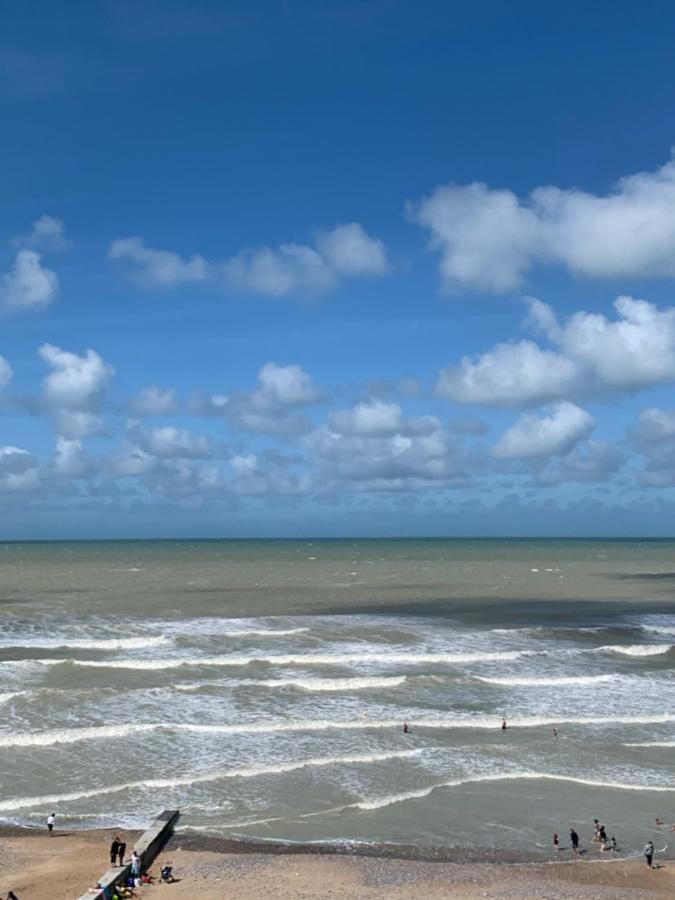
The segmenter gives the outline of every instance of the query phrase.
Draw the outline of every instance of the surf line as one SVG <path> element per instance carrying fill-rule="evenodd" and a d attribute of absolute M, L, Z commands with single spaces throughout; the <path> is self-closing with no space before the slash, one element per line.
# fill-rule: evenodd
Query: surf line
<path fill-rule="evenodd" d="M 156 731 L 183 734 L 220 734 L 225 735 L 308 732 L 315 731 L 356 731 L 400 729 L 402 720 L 407 721 L 411 729 L 444 730 L 448 729 L 485 730 L 499 729 L 499 720 L 497 716 L 469 718 L 414 718 L 402 716 L 396 719 L 380 720 L 367 718 L 355 720 L 312 720 L 215 724 L 200 724 L 160 722 L 156 723 L 120 723 L 113 725 L 84 727 L 0 736 L 0 749 L 19 746 L 24 747 L 76 743 L 81 741 L 104 739 L 121 739 Z M 569 717 L 534 716 L 509 719 L 509 728 L 526 728 L 562 725 L 595 725 L 667 724 L 675 722 L 675 713 L 646 715 Z"/>

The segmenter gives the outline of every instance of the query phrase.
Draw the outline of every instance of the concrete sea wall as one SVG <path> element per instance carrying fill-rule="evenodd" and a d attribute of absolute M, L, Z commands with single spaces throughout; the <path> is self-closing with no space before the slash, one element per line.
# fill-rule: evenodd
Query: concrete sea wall
<path fill-rule="evenodd" d="M 180 815 L 179 810 L 165 810 L 156 818 L 152 824 L 142 835 L 136 843 L 133 848 L 141 859 L 143 871 L 149 867 L 172 835 L 174 827 Z M 110 868 L 99 880 L 100 888 L 90 888 L 79 900 L 107 900 L 112 896 L 115 886 L 126 881 L 130 873 L 130 865 Z"/>

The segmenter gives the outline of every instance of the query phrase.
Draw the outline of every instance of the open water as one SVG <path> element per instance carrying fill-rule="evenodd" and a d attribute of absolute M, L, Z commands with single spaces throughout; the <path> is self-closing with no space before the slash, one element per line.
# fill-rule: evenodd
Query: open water
<path fill-rule="evenodd" d="M 654 832 L 654 817 L 675 823 L 675 543 L 663 541 L 343 541 L 104 542 L 0 545 L 0 823 L 37 824 L 53 811 L 65 826 L 140 825 L 165 806 L 182 809 L 182 827 L 215 834 L 304 841 L 356 841 L 489 847 L 547 852 L 554 829 L 565 838 L 571 824 L 586 838 L 597 815 L 630 853 L 652 836 L 660 849 L 673 835 Z"/>

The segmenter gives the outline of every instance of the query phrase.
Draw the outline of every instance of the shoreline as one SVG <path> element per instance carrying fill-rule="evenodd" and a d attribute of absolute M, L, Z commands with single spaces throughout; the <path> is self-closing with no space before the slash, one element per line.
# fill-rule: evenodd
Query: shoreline
<path fill-rule="evenodd" d="M 657 871 L 649 872 L 641 859 L 601 859 L 591 852 L 585 858 L 549 856 L 543 851 L 540 857 L 500 850 L 450 847 L 424 848 L 407 845 L 347 843 L 317 844 L 216 837 L 198 833 L 176 832 L 149 870 L 157 879 L 159 866 L 169 860 L 179 881 L 170 886 L 172 900 L 222 900 L 224 888 L 239 900 L 329 898 L 333 900 L 409 900 L 411 890 L 429 900 L 453 897 L 463 900 L 506 896 L 528 900 L 538 896 L 560 900 L 634 900 L 639 896 L 673 896 L 675 885 L 675 864 L 662 860 Z M 55 830 L 52 839 L 43 828 L 0 825 L 0 897 L 12 889 L 21 900 L 73 900 L 95 884 L 108 867 L 108 850 L 111 839 L 118 834 L 131 846 L 141 832 L 110 828 Z M 166 886 L 156 882 L 142 889 L 144 898 L 166 898 Z"/>

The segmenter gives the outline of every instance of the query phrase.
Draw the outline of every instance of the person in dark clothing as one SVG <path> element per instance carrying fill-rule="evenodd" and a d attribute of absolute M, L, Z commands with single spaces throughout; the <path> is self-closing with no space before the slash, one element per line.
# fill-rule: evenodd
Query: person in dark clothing
<path fill-rule="evenodd" d="M 124 857 L 126 849 L 126 842 L 120 842 L 118 846 L 118 863 L 119 867 L 124 865 Z"/>
<path fill-rule="evenodd" d="M 116 836 L 113 840 L 110 847 L 110 862 L 112 866 L 116 866 L 120 844 L 121 843 L 119 837 Z"/>
<path fill-rule="evenodd" d="M 570 838 L 572 846 L 573 852 L 578 855 L 579 851 L 579 837 L 577 832 L 572 828 L 570 831 Z"/>
<path fill-rule="evenodd" d="M 654 851 L 654 843 L 650 840 L 645 846 L 643 851 L 646 861 L 648 869 L 653 869 L 653 863 L 652 863 Z"/>

